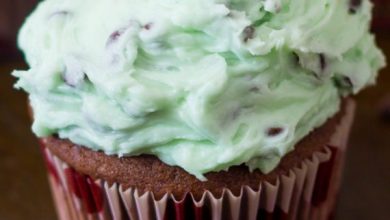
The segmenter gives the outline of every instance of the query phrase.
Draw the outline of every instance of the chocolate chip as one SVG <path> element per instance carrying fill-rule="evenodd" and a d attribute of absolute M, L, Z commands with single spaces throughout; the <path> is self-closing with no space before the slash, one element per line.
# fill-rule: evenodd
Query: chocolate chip
<path fill-rule="evenodd" d="M 250 88 L 249 91 L 255 93 L 259 93 L 260 92 L 260 88 L 256 86 L 254 86 Z"/>
<path fill-rule="evenodd" d="M 252 26 L 247 26 L 243 31 L 243 36 L 244 42 L 247 42 L 249 39 L 253 39 L 254 38 L 255 28 Z"/>
<path fill-rule="evenodd" d="M 116 43 L 125 33 L 129 31 L 129 29 L 135 28 L 137 29 L 142 28 L 138 21 L 132 20 L 130 20 L 127 24 L 118 29 L 112 33 L 110 35 L 106 43 L 106 47 L 108 47 L 111 45 Z M 146 24 L 147 27 L 148 25 L 150 29 L 151 25 L 152 24 Z M 143 27 L 146 28 L 145 26 Z"/>
<path fill-rule="evenodd" d="M 320 69 L 323 71 L 326 69 L 327 65 L 326 59 L 324 54 L 320 53 L 319 55 L 319 59 Z"/>
<path fill-rule="evenodd" d="M 109 37 L 106 44 L 108 46 L 114 43 L 124 34 L 126 30 L 125 28 L 122 28 L 118 30 L 113 32 Z"/>
<path fill-rule="evenodd" d="M 267 133 L 268 136 L 273 137 L 274 137 L 281 134 L 282 133 L 284 129 L 280 127 L 271 127 L 273 128 L 269 128 L 266 133 Z"/>
<path fill-rule="evenodd" d="M 359 9 L 360 8 L 362 4 L 362 0 L 350 0 L 349 3 L 349 13 L 352 14 L 356 14 Z"/>
<path fill-rule="evenodd" d="M 152 28 L 153 24 L 154 23 L 149 23 L 145 25 L 144 26 L 143 28 L 147 30 L 150 30 Z"/>

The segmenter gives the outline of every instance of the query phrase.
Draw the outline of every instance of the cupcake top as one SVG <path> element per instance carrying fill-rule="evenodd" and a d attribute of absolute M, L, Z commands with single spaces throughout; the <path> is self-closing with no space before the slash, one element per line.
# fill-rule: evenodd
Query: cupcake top
<path fill-rule="evenodd" d="M 15 87 L 27 90 L 34 113 L 33 131 L 40 137 L 57 134 L 62 138 L 95 150 L 101 150 L 110 155 L 129 156 L 144 154 L 154 154 L 167 164 L 179 166 L 200 179 L 204 179 L 203 174 L 212 171 L 225 170 L 232 166 L 245 163 L 251 170 L 259 169 L 266 174 L 277 166 L 281 158 L 294 148 L 295 144 L 339 110 L 341 96 L 356 93 L 366 86 L 374 83 L 378 69 L 384 66 L 384 57 L 375 45 L 373 37 L 369 32 L 372 4 L 367 0 L 145 0 L 47 0 L 41 2 L 33 14 L 28 18 L 19 35 L 19 43 L 31 68 L 26 71 L 16 71 L 12 73 L 19 79 Z"/>

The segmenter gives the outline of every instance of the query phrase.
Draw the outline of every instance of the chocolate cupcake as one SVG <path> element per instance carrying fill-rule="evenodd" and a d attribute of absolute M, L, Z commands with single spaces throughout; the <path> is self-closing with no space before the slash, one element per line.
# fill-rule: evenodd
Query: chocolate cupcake
<path fill-rule="evenodd" d="M 349 96 L 372 84 L 379 69 L 384 66 L 384 59 L 368 30 L 371 16 L 371 3 L 367 1 L 354 2 L 333 0 L 324 5 L 317 2 L 245 1 L 144 1 L 122 0 L 114 4 L 110 1 L 67 1 L 47 0 L 42 2 L 20 31 L 19 43 L 31 68 L 26 71 L 15 71 L 14 75 L 19 78 L 16 87 L 28 91 L 34 119 L 33 130 L 40 139 L 49 172 L 51 184 L 60 219 L 254 219 L 259 218 L 282 219 L 327 219 L 331 214 L 338 188 L 349 129 L 353 119 L 354 103 Z"/>
<path fill-rule="evenodd" d="M 250 172 L 245 165 L 231 167 L 228 171 L 211 172 L 206 174 L 207 181 L 202 181 L 191 175 L 179 167 L 168 166 L 155 157 L 145 155 L 119 158 L 115 156 L 108 156 L 101 152 L 96 152 L 68 141 L 53 137 L 41 139 L 42 147 L 50 174 L 50 178 L 53 194 L 58 196 L 56 202 L 61 219 L 77 219 L 76 215 L 82 210 L 84 218 L 123 219 L 238 219 L 268 218 L 277 219 L 283 217 L 290 219 L 294 218 L 303 219 L 326 219 L 331 213 L 339 183 L 339 177 L 344 158 L 346 141 L 353 115 L 354 106 L 353 101 L 349 100 L 344 103 L 342 110 L 324 125 L 308 135 L 296 146 L 295 150 L 286 155 L 279 164 L 272 172 L 265 174 L 258 170 Z M 65 205 L 63 201 L 71 201 Z"/>

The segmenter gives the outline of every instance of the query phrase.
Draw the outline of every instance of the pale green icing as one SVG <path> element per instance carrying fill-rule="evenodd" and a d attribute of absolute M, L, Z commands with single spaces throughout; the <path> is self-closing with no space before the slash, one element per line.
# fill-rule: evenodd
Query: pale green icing
<path fill-rule="evenodd" d="M 372 6 L 369 1 L 365 0 L 351 12 L 349 0 L 139 0 L 47 0 L 42 2 L 36 10 L 27 20 L 20 33 L 19 43 L 31 68 L 27 71 L 16 71 L 12 74 L 20 78 L 15 87 L 27 90 L 34 112 L 33 132 L 42 137 L 57 133 L 62 137 L 95 150 L 102 150 L 108 154 L 127 155 L 154 154 L 168 164 L 177 165 L 201 179 L 204 173 L 227 169 L 231 166 L 245 163 L 252 169 L 259 169 L 266 173 L 275 168 L 283 155 L 292 150 L 294 145 L 316 127 L 320 126 L 339 110 L 341 94 L 355 93 L 375 81 L 377 70 L 384 66 L 384 57 L 374 44 L 373 36 L 368 32 Z"/>

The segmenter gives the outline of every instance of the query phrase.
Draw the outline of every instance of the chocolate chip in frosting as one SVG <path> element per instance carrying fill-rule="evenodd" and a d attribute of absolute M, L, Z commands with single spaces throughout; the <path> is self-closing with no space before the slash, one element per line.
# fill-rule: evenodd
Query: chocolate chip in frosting
<path fill-rule="evenodd" d="M 151 24 L 147 24 L 144 26 L 140 25 L 138 21 L 134 20 L 130 20 L 127 24 L 116 30 L 110 34 L 106 43 L 106 47 L 109 47 L 114 44 L 124 35 L 131 29 L 135 29 L 139 30 L 141 28 L 146 28 L 144 29 L 151 28 Z"/>
<path fill-rule="evenodd" d="M 273 137 L 274 137 L 281 134 L 284 130 L 283 128 L 279 127 L 274 127 L 267 129 L 266 133 L 268 135 L 266 136 Z"/>
<path fill-rule="evenodd" d="M 147 24 L 142 27 L 146 30 L 150 30 L 153 26 L 153 23 L 147 23 Z"/>
<path fill-rule="evenodd" d="M 114 43 L 124 34 L 126 30 L 125 28 L 121 28 L 121 29 L 114 31 L 109 37 L 106 44 L 108 46 Z"/>
<path fill-rule="evenodd" d="M 260 92 L 260 88 L 258 86 L 254 86 L 250 88 L 249 91 L 253 93 L 259 93 Z"/>
<path fill-rule="evenodd" d="M 243 31 L 243 38 L 244 42 L 249 42 L 247 41 L 254 38 L 255 28 L 252 26 L 247 26 Z"/>
<path fill-rule="evenodd" d="M 362 0 L 349 0 L 349 13 L 352 14 L 356 14 L 359 9 L 360 8 L 362 4 Z"/>

